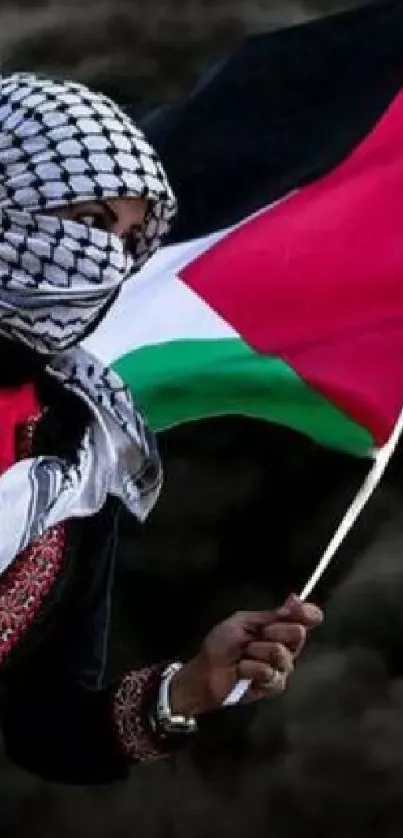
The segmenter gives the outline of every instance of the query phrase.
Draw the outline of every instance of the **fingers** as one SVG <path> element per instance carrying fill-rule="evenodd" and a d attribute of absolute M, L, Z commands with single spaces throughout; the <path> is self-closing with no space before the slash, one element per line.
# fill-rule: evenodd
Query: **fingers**
<path fill-rule="evenodd" d="M 295 656 L 299 655 L 306 642 L 307 632 L 318 626 L 323 621 L 323 612 L 313 604 L 302 602 L 293 594 L 280 609 L 272 611 L 238 612 L 224 623 L 234 649 L 236 645 L 240 650 L 245 643 L 256 641 L 266 641 L 286 646 Z"/>
<path fill-rule="evenodd" d="M 277 609 L 268 611 L 244 612 L 237 612 L 230 620 L 235 624 L 252 633 L 262 627 L 270 626 L 283 620 L 292 623 L 296 623 L 307 629 L 311 629 L 316 627 L 322 623 L 323 619 L 323 612 L 315 605 L 311 603 L 304 603 L 295 595 L 291 595 L 286 601 L 283 606 Z"/>
<path fill-rule="evenodd" d="M 275 610 L 265 611 L 240 611 L 233 615 L 229 620 L 234 623 L 241 626 L 245 629 L 257 630 L 263 626 L 268 625 L 278 620 L 277 611 Z"/>
<path fill-rule="evenodd" d="M 291 623 L 276 623 L 261 630 L 261 638 L 262 640 L 285 645 L 295 656 L 300 653 L 306 643 L 307 635 L 307 629 L 302 625 Z M 254 647 L 258 648 L 260 643 L 251 643 L 248 648 Z M 256 657 L 253 653 L 252 657 Z"/>
<path fill-rule="evenodd" d="M 254 675 L 241 674 L 241 677 L 251 677 L 260 680 L 267 681 L 269 677 L 267 673 L 276 670 L 288 677 L 293 670 L 294 666 L 293 654 L 286 647 L 279 643 L 254 642 L 249 645 L 242 660 L 239 665 L 239 672 L 254 671 Z"/>
<path fill-rule="evenodd" d="M 266 664 L 262 662 L 250 660 L 244 660 L 240 662 L 238 669 L 238 677 L 243 680 L 244 679 L 252 681 L 254 685 L 258 685 L 268 683 L 273 677 L 274 669 Z"/>
<path fill-rule="evenodd" d="M 276 615 L 277 619 L 283 619 L 298 623 L 304 626 L 308 629 L 315 628 L 323 622 L 323 612 L 315 604 L 302 602 L 296 595 L 291 595 L 286 601 L 283 606 L 276 611 Z"/>
<path fill-rule="evenodd" d="M 256 641 L 249 644 L 244 657 L 238 665 L 238 678 L 247 679 L 252 683 L 246 700 L 252 700 L 282 693 L 286 687 L 288 678 L 294 668 L 294 654 L 281 643 Z"/>
<path fill-rule="evenodd" d="M 255 697 L 263 697 L 278 694 L 284 691 L 287 683 L 287 676 L 283 673 L 264 664 L 256 661 L 242 661 L 239 667 L 239 678 L 252 682 L 249 694 L 253 701 Z"/>

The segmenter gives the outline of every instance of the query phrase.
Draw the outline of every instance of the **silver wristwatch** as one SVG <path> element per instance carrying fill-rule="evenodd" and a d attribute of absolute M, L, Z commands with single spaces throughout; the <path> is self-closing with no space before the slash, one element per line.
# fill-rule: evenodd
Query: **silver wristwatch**
<path fill-rule="evenodd" d="M 197 721 L 195 717 L 182 715 L 173 713 L 171 709 L 170 698 L 170 688 L 173 677 L 183 668 L 183 664 L 176 662 L 166 667 L 161 676 L 160 686 L 158 695 L 156 713 L 156 719 L 159 730 L 164 735 L 188 735 L 197 732 Z"/>

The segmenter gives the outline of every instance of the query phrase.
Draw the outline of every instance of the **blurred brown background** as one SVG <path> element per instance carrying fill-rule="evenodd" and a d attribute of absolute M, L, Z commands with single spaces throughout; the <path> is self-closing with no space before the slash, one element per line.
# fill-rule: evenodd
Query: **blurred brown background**
<path fill-rule="evenodd" d="M 311 16 L 330 13 L 339 9 L 360 4 L 355 0 L 277 0 L 113 0 L 51 0 L 45 3 L 34 0 L 16 0 L 9 2 L 2 1 L 0 8 L 0 52 L 3 69 L 34 69 L 73 77 L 104 89 L 114 95 L 150 102 L 171 96 L 190 84 L 206 65 L 224 54 L 247 33 L 299 22 Z"/>

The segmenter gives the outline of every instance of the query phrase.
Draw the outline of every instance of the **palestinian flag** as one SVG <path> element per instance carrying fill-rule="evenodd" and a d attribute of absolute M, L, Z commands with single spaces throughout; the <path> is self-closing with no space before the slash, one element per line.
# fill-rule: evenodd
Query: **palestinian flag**
<path fill-rule="evenodd" d="M 286 425 L 322 444 L 360 456 L 372 455 L 386 444 L 403 406 L 403 9 L 403 2 L 395 0 L 285 31 L 251 38 L 187 99 L 148 116 L 144 126 L 163 159 L 179 197 L 180 215 L 169 244 L 128 284 L 109 315 L 86 345 L 118 370 L 157 431 L 185 422 L 228 414 L 240 414 Z"/>

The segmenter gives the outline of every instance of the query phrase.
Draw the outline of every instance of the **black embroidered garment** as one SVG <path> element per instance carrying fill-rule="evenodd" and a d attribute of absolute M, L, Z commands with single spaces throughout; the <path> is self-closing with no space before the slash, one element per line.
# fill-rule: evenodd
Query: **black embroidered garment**
<path fill-rule="evenodd" d="M 155 439 L 120 378 L 78 345 L 113 303 L 123 282 L 135 272 L 159 245 L 175 211 L 175 201 L 161 163 L 142 133 L 113 102 L 81 85 L 48 80 L 24 72 L 0 79 L 0 388 L 33 385 L 45 413 L 21 428 L 22 443 L 0 475 L 0 720 L 8 754 L 16 763 L 49 779 L 77 783 L 104 782 L 125 775 L 130 761 L 148 759 L 163 752 L 148 723 L 148 707 L 158 680 L 158 667 L 130 677 L 139 687 L 128 692 L 124 683 L 103 686 L 113 565 L 115 523 L 119 501 L 142 521 L 154 505 L 161 485 L 161 469 Z M 145 200 L 145 219 L 138 232 L 122 238 L 83 221 L 72 221 L 52 214 L 51 210 L 109 198 L 135 198 Z M 3 410 L 4 431 L 9 419 Z M 137 724 L 129 724 L 133 712 Z"/>
<path fill-rule="evenodd" d="M 88 521 L 67 522 L 50 529 L 34 544 L 19 555 L 0 580 L 0 722 L 9 758 L 22 767 L 52 781 L 84 784 L 103 783 L 125 777 L 132 762 L 148 761 L 168 754 L 167 744 L 155 738 L 148 721 L 149 711 L 155 700 L 160 666 L 125 675 L 120 682 L 104 685 L 110 598 L 114 572 L 114 555 L 118 502 L 111 498 L 102 511 Z M 11 386 L 34 376 L 38 393 L 50 406 L 42 418 L 21 429 L 18 435 L 17 456 L 28 456 L 32 444 L 37 455 L 51 444 L 53 451 L 68 458 L 73 455 L 87 418 L 79 402 L 43 375 L 37 361 L 30 353 L 15 346 L 5 373 L 0 376 L 0 386 Z M 4 341 L 0 340 L 0 354 L 4 353 Z"/>

